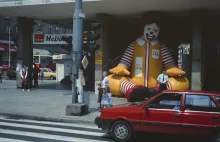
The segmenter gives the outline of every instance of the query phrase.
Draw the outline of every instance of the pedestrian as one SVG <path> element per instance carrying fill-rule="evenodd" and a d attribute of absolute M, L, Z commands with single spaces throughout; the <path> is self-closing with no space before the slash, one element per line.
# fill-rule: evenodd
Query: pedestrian
<path fill-rule="evenodd" d="M 101 101 L 102 102 L 103 88 L 101 87 L 101 83 L 99 83 L 97 84 L 98 88 L 98 101 L 97 101 L 99 104 L 99 108 L 103 108 L 102 107 Z"/>
<path fill-rule="evenodd" d="M 109 81 L 108 76 L 107 78 L 108 73 L 105 71 L 103 73 L 102 87 L 103 91 L 102 102 L 101 103 L 104 108 L 107 107 L 111 107 L 112 105 L 112 96 L 110 92 Z"/>
<path fill-rule="evenodd" d="M 2 77 L 3 71 L 2 66 L 0 66 L 0 83 L 2 83 Z"/>
<path fill-rule="evenodd" d="M 34 83 L 34 87 L 38 87 L 38 76 L 39 70 L 36 66 L 36 64 L 33 64 L 33 77 Z"/>
<path fill-rule="evenodd" d="M 22 86 L 23 90 L 21 91 L 26 91 L 24 90 L 30 91 L 29 88 L 27 80 L 28 71 L 27 71 L 25 66 L 24 66 L 21 71 L 20 73 L 22 81 Z"/>
<path fill-rule="evenodd" d="M 109 80 L 107 76 L 108 74 L 105 70 L 103 73 L 102 87 L 104 89 L 106 89 L 104 90 L 108 93 L 110 93 Z"/>
<path fill-rule="evenodd" d="M 159 84 L 159 91 L 162 92 L 162 91 L 167 89 L 167 85 L 166 85 L 169 79 L 168 75 L 166 74 L 165 69 L 163 69 L 161 74 L 158 76 L 157 80 Z"/>
<path fill-rule="evenodd" d="M 40 69 L 40 75 L 39 73 L 40 77 L 41 82 L 43 82 L 44 71 L 42 65 Z"/>

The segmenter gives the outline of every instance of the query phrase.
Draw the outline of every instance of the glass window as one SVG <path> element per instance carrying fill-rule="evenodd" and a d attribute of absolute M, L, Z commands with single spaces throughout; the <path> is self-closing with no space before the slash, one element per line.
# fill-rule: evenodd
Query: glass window
<path fill-rule="evenodd" d="M 201 111 L 209 111 L 214 112 L 219 111 L 219 109 L 216 105 L 208 95 L 197 95 L 187 94 L 185 100 L 185 108 L 186 110 Z"/>
<path fill-rule="evenodd" d="M 52 29 L 53 27 L 54 26 L 50 25 L 49 24 L 48 29 Z"/>
<path fill-rule="evenodd" d="M 58 27 L 56 27 L 56 31 L 59 31 L 60 28 Z"/>
<path fill-rule="evenodd" d="M 37 64 L 38 62 L 39 64 L 39 56 L 33 56 L 33 62 Z"/>
<path fill-rule="evenodd" d="M 179 110 L 180 110 L 181 100 L 182 94 L 176 93 L 164 93 L 162 94 L 147 105 L 148 108 L 166 109 Z"/>
<path fill-rule="evenodd" d="M 214 96 L 214 97 L 220 104 L 220 97 L 218 96 Z"/>
<path fill-rule="evenodd" d="M 7 33 L 9 32 L 9 25 L 5 25 L 4 29 L 6 34 Z"/>
<path fill-rule="evenodd" d="M 43 69 L 44 72 L 48 72 L 48 70 L 47 69 Z"/>
<path fill-rule="evenodd" d="M 53 71 L 49 68 L 48 67 L 48 72 L 52 72 Z"/>

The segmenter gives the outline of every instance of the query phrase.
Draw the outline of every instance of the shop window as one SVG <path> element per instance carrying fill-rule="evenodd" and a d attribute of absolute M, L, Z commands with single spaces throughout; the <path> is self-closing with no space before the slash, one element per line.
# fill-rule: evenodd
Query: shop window
<path fill-rule="evenodd" d="M 40 23 L 38 23 L 37 26 L 40 27 L 43 25 Z"/>
<path fill-rule="evenodd" d="M 219 109 L 209 96 L 203 95 L 197 95 L 187 94 L 185 100 L 185 109 L 187 110 L 194 111 L 198 111 L 219 112 Z"/>
<path fill-rule="evenodd" d="M 5 33 L 8 33 L 9 31 L 9 25 L 5 25 L 4 28 Z"/>
<path fill-rule="evenodd" d="M 49 24 L 48 29 L 52 29 L 53 27 L 54 26 L 50 25 Z"/>
<path fill-rule="evenodd" d="M 44 33 L 40 30 L 38 30 L 37 33 L 42 34 Z"/>
<path fill-rule="evenodd" d="M 58 27 L 56 27 L 56 31 L 59 31 L 61 29 Z"/>
<path fill-rule="evenodd" d="M 72 32 L 71 28 L 69 31 L 70 35 Z"/>
<path fill-rule="evenodd" d="M 18 27 L 16 25 L 16 33 L 18 33 Z"/>

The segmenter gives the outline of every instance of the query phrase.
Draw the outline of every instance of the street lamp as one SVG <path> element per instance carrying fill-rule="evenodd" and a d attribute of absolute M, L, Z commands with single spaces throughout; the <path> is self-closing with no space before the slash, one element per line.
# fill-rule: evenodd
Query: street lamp
<path fill-rule="evenodd" d="M 9 59 L 8 64 L 10 69 L 11 63 L 11 28 L 18 23 L 17 22 L 16 20 L 9 28 Z"/>

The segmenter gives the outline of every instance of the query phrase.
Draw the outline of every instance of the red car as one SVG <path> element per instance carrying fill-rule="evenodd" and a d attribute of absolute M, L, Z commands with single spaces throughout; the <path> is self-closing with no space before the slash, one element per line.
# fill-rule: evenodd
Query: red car
<path fill-rule="evenodd" d="M 116 141 L 123 142 L 127 141 L 135 137 L 135 132 L 150 132 L 175 134 L 208 136 L 212 136 L 212 142 L 220 142 L 220 93 L 205 92 L 197 91 L 169 91 L 167 90 L 145 101 L 128 105 L 122 106 L 118 106 L 110 108 L 107 108 L 100 110 L 100 115 L 95 120 L 96 125 L 101 128 L 110 132 L 112 136 Z"/>

